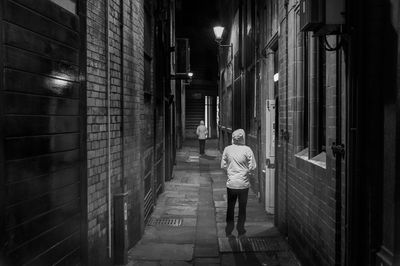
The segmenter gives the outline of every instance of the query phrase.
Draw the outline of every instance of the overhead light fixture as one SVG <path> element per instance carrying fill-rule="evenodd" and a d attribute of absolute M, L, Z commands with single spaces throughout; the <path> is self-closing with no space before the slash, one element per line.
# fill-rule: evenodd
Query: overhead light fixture
<path fill-rule="evenodd" d="M 220 26 L 215 26 L 213 29 L 215 37 L 215 39 L 219 44 L 222 40 L 222 36 L 224 31 L 224 27 Z"/>

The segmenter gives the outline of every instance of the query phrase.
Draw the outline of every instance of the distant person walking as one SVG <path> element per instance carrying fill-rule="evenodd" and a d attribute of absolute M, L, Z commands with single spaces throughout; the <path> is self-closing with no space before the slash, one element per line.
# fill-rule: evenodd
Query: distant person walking
<path fill-rule="evenodd" d="M 239 236 L 243 236 L 246 232 L 244 226 L 246 218 L 246 209 L 248 197 L 248 192 L 250 185 L 249 180 L 249 176 L 256 167 L 256 162 L 251 148 L 245 145 L 245 133 L 243 129 L 237 129 L 232 134 L 232 145 L 228 146 L 224 149 L 221 161 L 221 168 L 226 170 L 227 178 L 226 187 L 227 185 L 227 199 L 228 201 L 226 219 L 226 229 L 225 227 L 226 236 L 231 236 L 234 228 L 234 211 L 237 198 L 239 202 L 239 214 L 236 228 Z"/>
<path fill-rule="evenodd" d="M 207 137 L 208 131 L 206 126 L 205 125 L 203 119 L 202 121 L 201 119 L 200 124 L 197 128 L 196 133 L 198 137 L 199 141 L 200 153 L 200 155 L 202 155 L 206 152 L 204 152 L 205 148 L 205 144 Z"/>

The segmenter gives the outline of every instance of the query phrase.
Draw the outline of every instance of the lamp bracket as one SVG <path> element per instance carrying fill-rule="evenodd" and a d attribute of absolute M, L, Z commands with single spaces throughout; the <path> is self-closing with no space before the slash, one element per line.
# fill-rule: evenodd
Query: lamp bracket
<path fill-rule="evenodd" d="M 231 42 L 229 45 L 225 44 L 221 44 L 219 41 L 218 44 L 219 48 L 224 47 L 232 48 L 230 50 L 230 55 L 231 59 L 230 62 L 232 62 L 233 58 L 233 45 Z"/>

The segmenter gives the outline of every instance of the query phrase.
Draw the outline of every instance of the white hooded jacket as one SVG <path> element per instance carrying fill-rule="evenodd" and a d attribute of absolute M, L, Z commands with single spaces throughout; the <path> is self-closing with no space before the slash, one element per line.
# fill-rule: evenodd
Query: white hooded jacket
<path fill-rule="evenodd" d="M 226 170 L 228 179 L 226 185 L 228 188 L 235 189 L 244 189 L 250 187 L 249 178 L 250 172 L 256 169 L 256 163 L 253 152 L 250 147 L 244 145 L 245 141 L 245 134 L 243 129 L 238 129 L 232 133 L 232 145 L 226 147 L 224 150 L 221 161 L 221 168 Z"/>
<path fill-rule="evenodd" d="M 204 124 L 204 120 L 200 121 L 200 125 L 198 126 L 196 130 L 196 134 L 198 135 L 198 139 L 202 140 L 207 139 L 207 136 L 208 132 L 207 128 Z"/>

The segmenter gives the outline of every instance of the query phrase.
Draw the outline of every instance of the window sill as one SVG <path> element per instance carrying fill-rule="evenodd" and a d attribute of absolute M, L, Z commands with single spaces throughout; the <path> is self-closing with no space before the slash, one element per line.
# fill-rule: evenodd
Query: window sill
<path fill-rule="evenodd" d="M 326 152 L 321 152 L 321 153 L 314 157 L 309 160 L 312 163 L 322 168 L 326 169 Z"/>
<path fill-rule="evenodd" d="M 312 158 L 308 158 L 308 154 L 309 152 L 308 148 L 305 149 L 294 155 L 296 157 L 303 160 L 315 165 L 324 169 L 326 169 L 326 152 L 322 152 L 314 157 Z"/>
<path fill-rule="evenodd" d="M 296 155 L 295 153 L 295 157 L 308 161 L 309 160 L 308 157 L 308 148 L 306 148 L 304 149 L 298 153 Z"/>

